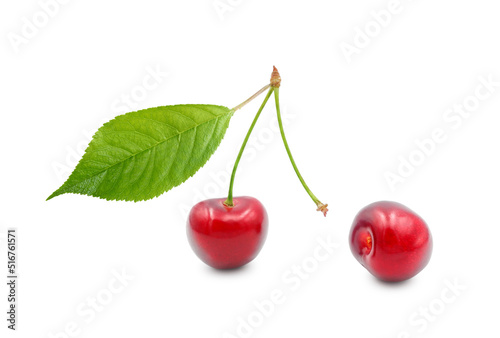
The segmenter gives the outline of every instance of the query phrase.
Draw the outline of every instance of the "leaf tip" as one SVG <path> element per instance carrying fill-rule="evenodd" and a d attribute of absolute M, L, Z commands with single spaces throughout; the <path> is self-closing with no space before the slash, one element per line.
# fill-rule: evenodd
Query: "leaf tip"
<path fill-rule="evenodd" d="M 60 188 L 55 191 L 48 197 L 47 198 L 45 201 L 48 201 L 62 194 L 60 191 Z"/>

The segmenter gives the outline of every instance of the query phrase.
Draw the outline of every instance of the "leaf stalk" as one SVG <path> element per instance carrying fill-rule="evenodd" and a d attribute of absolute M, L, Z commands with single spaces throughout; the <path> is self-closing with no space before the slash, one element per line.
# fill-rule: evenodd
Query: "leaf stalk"
<path fill-rule="evenodd" d="M 237 106 L 232 109 L 234 112 L 240 109 L 257 97 L 271 86 L 271 84 L 268 84 L 262 88 L 257 92 L 249 98 Z"/>

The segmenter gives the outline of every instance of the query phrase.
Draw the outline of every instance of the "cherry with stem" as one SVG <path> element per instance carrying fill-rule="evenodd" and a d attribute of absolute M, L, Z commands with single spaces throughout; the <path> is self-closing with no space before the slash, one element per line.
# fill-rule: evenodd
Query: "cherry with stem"
<path fill-rule="evenodd" d="M 264 206 L 255 198 L 247 196 L 233 197 L 232 193 L 235 175 L 240 160 L 248 140 L 259 117 L 274 89 L 271 86 L 249 129 L 237 157 L 233 170 L 227 199 L 219 198 L 205 200 L 195 205 L 190 212 L 187 223 L 187 234 L 190 245 L 197 256 L 208 265 L 217 269 L 233 269 L 245 265 L 256 257 L 263 245 L 267 236 L 268 226 L 268 217 Z M 235 111 L 239 109 L 269 88 L 271 85 L 267 85 L 246 101 L 231 110 Z"/>
<path fill-rule="evenodd" d="M 231 269 L 243 266 L 255 258 L 264 244 L 267 235 L 268 225 L 268 217 L 265 208 L 257 199 L 247 196 L 233 197 L 234 180 L 239 163 L 250 136 L 266 104 L 274 92 L 275 96 L 277 115 L 281 136 L 292 165 L 301 183 L 318 208 L 325 216 L 328 210 L 326 204 L 321 203 L 317 197 L 313 194 L 305 182 L 298 169 L 292 156 L 284 133 L 279 104 L 279 90 L 281 79 L 278 70 L 274 67 L 270 83 L 244 102 L 232 109 L 234 111 L 238 110 L 265 91 L 269 89 L 265 98 L 254 118 L 248 130 L 235 161 L 230 181 L 227 199 L 222 198 L 208 199 L 197 204 L 191 209 L 187 223 L 187 234 L 189 242 L 194 252 L 203 262 L 217 269 Z"/>

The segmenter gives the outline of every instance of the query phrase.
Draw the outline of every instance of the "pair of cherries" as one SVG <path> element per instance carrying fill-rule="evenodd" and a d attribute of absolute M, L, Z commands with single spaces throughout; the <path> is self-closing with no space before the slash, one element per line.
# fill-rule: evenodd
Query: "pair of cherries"
<path fill-rule="evenodd" d="M 395 202 L 382 201 L 368 205 L 357 214 L 351 228 L 349 242 L 352 254 L 368 271 L 381 280 L 392 282 L 402 281 L 411 278 L 420 272 L 429 262 L 432 251 L 432 237 L 427 225 L 421 217 L 405 206 Z M 245 265 L 256 257 L 265 242 L 268 226 L 268 218 L 265 208 L 257 199 L 250 197 L 235 197 L 233 207 L 226 206 L 223 199 L 211 199 L 196 204 L 191 211 L 187 224 L 188 238 L 192 248 L 199 258 L 207 264 L 217 269 L 231 269 Z"/>
<path fill-rule="evenodd" d="M 250 135 L 266 103 L 274 91 L 278 123 L 285 148 L 299 180 L 319 210 L 326 216 L 328 205 L 320 202 L 305 183 L 294 161 L 287 143 L 282 124 L 279 103 L 279 90 L 281 79 L 275 66 L 270 83 L 248 100 L 232 110 L 236 110 L 270 87 L 266 97 L 255 117 L 245 138 L 233 168 L 227 199 L 222 198 L 205 200 L 195 205 L 190 212 L 187 223 L 187 233 L 189 242 L 193 250 L 202 261 L 215 269 L 232 269 L 240 267 L 252 261 L 259 253 L 265 241 L 268 230 L 268 215 L 263 205 L 255 198 L 246 196 L 233 198 L 232 192 L 236 170 Z M 387 281 L 401 281 L 413 277 L 427 265 L 432 251 L 432 238 L 426 223 L 416 213 L 402 205 L 394 202 L 376 202 L 362 209 L 355 218 L 350 233 L 350 247 L 353 254 L 361 264 L 377 278 Z"/>

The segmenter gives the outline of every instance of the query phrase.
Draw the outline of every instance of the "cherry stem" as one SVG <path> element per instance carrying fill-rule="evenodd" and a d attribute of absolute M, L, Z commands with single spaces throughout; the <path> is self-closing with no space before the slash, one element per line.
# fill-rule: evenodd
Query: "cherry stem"
<path fill-rule="evenodd" d="M 231 177 L 229 189 L 228 196 L 224 204 L 229 207 L 234 207 L 233 200 L 233 187 L 236 171 L 241 158 L 249 138 L 260 115 L 271 95 L 274 89 L 275 88 L 271 87 L 268 92 L 263 102 L 254 118 L 254 119 L 247 133 L 239 152 L 234 165 Z M 232 110 L 240 109 L 244 105 L 264 91 L 266 89 L 270 87 L 270 84 L 262 89 L 249 99 Z"/>
<path fill-rule="evenodd" d="M 322 212 L 325 217 L 328 211 L 327 206 L 329 204 L 324 204 L 320 202 L 318 198 L 314 195 L 305 182 L 297 167 L 293 158 L 285 136 L 280 110 L 279 99 L 279 87 L 271 87 L 271 89 L 274 88 L 275 99 L 276 105 L 277 115 L 279 127 L 282 139 L 287 152 L 289 158 L 296 174 L 304 188 L 316 205 L 318 209 L 316 210 Z"/>
<path fill-rule="evenodd" d="M 266 90 L 272 85 L 270 83 L 262 88 L 257 92 L 245 101 L 240 104 L 232 109 L 234 112 L 240 109 L 250 102 Z"/>

